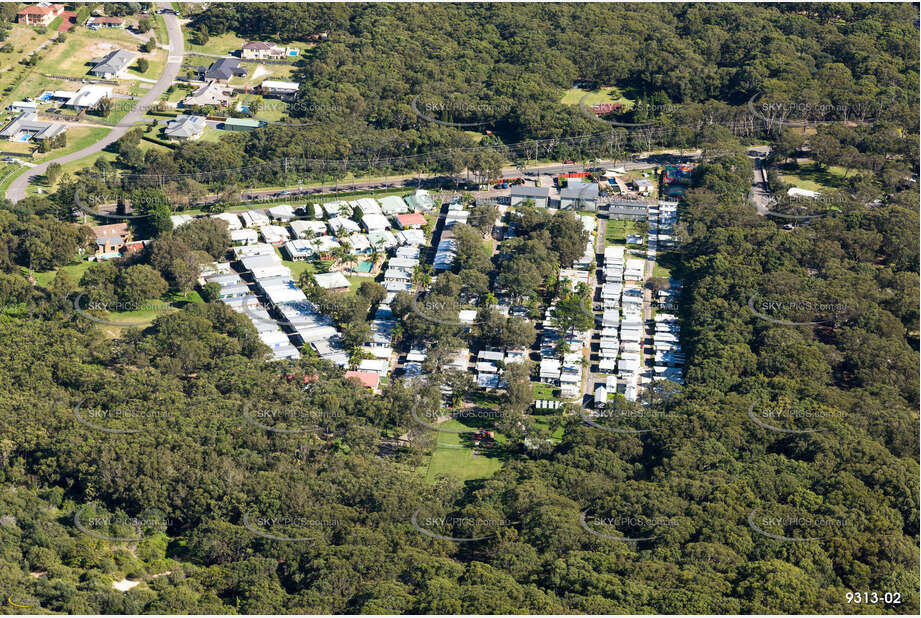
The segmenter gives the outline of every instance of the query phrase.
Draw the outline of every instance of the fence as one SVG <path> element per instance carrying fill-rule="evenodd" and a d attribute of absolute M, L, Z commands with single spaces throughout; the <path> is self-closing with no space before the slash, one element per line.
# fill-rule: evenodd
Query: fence
<path fill-rule="evenodd" d="M 301 60 L 299 56 L 295 61 L 286 60 L 256 59 L 240 59 L 241 63 L 267 64 L 282 65 L 292 65 L 296 64 L 297 60 Z"/>
<path fill-rule="evenodd" d="M 60 75 L 44 74 L 47 78 L 62 80 L 86 83 L 90 83 L 112 85 L 118 85 L 119 82 L 115 80 L 98 79 L 94 78 L 78 77 L 62 76 Z"/>

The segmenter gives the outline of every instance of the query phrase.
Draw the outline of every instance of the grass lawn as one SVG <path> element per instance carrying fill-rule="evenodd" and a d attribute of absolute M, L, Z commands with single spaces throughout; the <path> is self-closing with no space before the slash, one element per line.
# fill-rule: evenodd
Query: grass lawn
<path fill-rule="evenodd" d="M 164 18 L 158 13 L 154 13 L 153 16 L 154 31 L 158 43 L 167 44 L 168 40 L 167 30 Z"/>
<path fill-rule="evenodd" d="M 258 110 L 255 116 L 257 119 L 269 121 L 278 121 L 287 115 L 288 105 L 285 101 L 272 98 L 264 98 L 260 95 L 251 95 L 242 95 L 240 103 L 245 106 L 252 104 L 254 102 L 258 104 Z"/>
<path fill-rule="evenodd" d="M 636 224 L 634 221 L 609 219 L 606 224 L 606 231 L 605 240 L 606 246 L 611 245 L 626 245 L 626 235 L 636 233 Z"/>
<path fill-rule="evenodd" d="M 210 36 L 206 45 L 199 45 L 191 43 L 188 36 L 185 37 L 185 41 L 186 51 L 212 54 L 228 54 L 229 52 L 239 50 L 246 41 L 246 39 L 242 38 L 231 32 L 220 35 Z"/>
<path fill-rule="evenodd" d="M 535 399 L 554 400 L 562 400 L 555 394 L 559 391 L 552 386 L 547 384 L 534 382 L 536 383 L 532 383 L 533 387 L 534 397 Z"/>
<path fill-rule="evenodd" d="M 19 64 L 19 61 L 27 56 L 50 37 L 49 35 L 39 35 L 32 28 L 18 24 L 12 24 L 7 37 L 3 44 L 10 44 L 13 49 L 8 53 L 0 52 L 0 93 L 2 93 L 3 107 L 14 100 L 6 90 L 23 75 L 35 67 L 29 67 Z"/>
<path fill-rule="evenodd" d="M 224 133 L 221 131 L 207 124 L 202 134 L 197 141 L 202 142 L 217 142 L 221 138 Z"/>
<path fill-rule="evenodd" d="M 17 164 L 0 164 L 0 195 L 4 194 L 6 189 L 15 177 L 22 173 L 27 169 L 25 166 L 21 166 Z"/>
<path fill-rule="evenodd" d="M 832 191 L 838 189 L 844 182 L 844 175 L 846 171 L 843 167 L 835 166 L 830 166 L 826 169 L 816 163 L 809 160 L 800 160 L 799 167 L 791 163 L 780 166 L 781 177 L 784 182 L 806 190 L 821 191 Z"/>
<path fill-rule="evenodd" d="M 468 434 L 460 434 L 444 432 L 432 432 L 436 434 L 437 445 L 426 473 L 426 480 L 432 483 L 440 474 L 464 481 L 491 477 L 504 463 L 506 455 L 500 446 L 492 447 L 495 453 L 486 454 L 487 449 L 478 449 L 476 455 Z M 470 427 L 452 419 L 439 426 L 452 429 L 469 429 Z M 507 441 L 504 436 L 496 433 L 496 440 L 501 444 Z"/>
<path fill-rule="evenodd" d="M 60 270 L 70 275 L 78 284 L 84 272 L 94 263 L 86 260 L 81 260 L 80 262 L 66 265 L 54 270 L 33 273 L 37 284 L 42 287 L 47 287 L 51 282 Z M 28 269 L 22 269 L 22 276 L 28 276 Z"/>
<path fill-rule="evenodd" d="M 110 129 L 98 127 L 90 127 L 70 126 L 67 132 L 67 144 L 64 148 L 56 149 L 44 154 L 36 153 L 34 161 L 39 162 L 56 158 L 82 149 L 96 142 L 106 135 Z M 38 185 L 34 182 L 28 185 L 27 193 L 32 194 L 37 193 Z M 92 159 L 84 164 L 91 165 L 97 157 L 101 156 L 105 153 L 100 153 L 87 159 Z M 63 167 L 65 171 L 72 171 L 79 168 L 70 166 L 74 164 L 69 164 Z M 53 188 L 46 184 L 43 178 L 40 182 L 42 187 L 49 190 Z"/>
<path fill-rule="evenodd" d="M 136 60 L 129 68 L 128 74 L 147 79 L 155 80 L 159 78 L 165 67 L 168 54 L 167 50 L 158 48 L 147 54 L 141 54 L 142 57 L 148 60 L 149 65 L 146 72 L 141 73 L 138 69 Z"/>
<path fill-rule="evenodd" d="M 613 87 L 604 86 L 596 90 L 591 91 L 578 88 L 572 88 L 566 91 L 560 102 L 564 104 L 573 105 L 578 105 L 584 96 L 588 95 L 585 99 L 584 104 L 588 106 L 600 103 L 617 102 L 621 103 L 625 109 L 629 109 L 632 105 L 633 101 L 626 98 L 618 88 Z"/>
<path fill-rule="evenodd" d="M 62 176 L 69 173 L 72 174 L 76 171 L 93 165 L 97 159 L 102 159 L 114 164 L 114 162 L 117 157 L 116 153 L 105 151 L 100 152 L 79 160 L 68 163 L 62 165 Z M 150 143 L 142 141 L 139 146 L 143 149 L 145 143 Z"/>
<path fill-rule="evenodd" d="M 312 274 L 317 272 L 316 265 L 312 262 L 306 261 L 298 261 L 282 260 L 282 263 L 291 270 L 292 276 L 296 282 L 300 276 L 303 272 L 308 272 Z M 275 253 L 278 253 L 277 248 Z"/>
<path fill-rule="evenodd" d="M 169 88 L 161 99 L 171 103 L 177 103 L 189 95 L 194 89 L 190 87 L 182 87 L 175 83 L 172 87 L 172 92 L 169 92 Z"/>
<path fill-rule="evenodd" d="M 100 329 L 110 337 L 120 337 L 123 331 L 128 328 L 146 328 L 151 325 L 153 321 L 159 317 L 179 310 L 184 306 L 191 303 L 203 303 L 204 301 L 197 291 L 191 291 L 187 295 L 171 290 L 158 300 L 144 301 L 145 308 L 138 311 L 108 312 L 103 319 L 117 324 L 100 324 Z M 122 321 L 124 326 L 120 325 Z"/>
<path fill-rule="evenodd" d="M 658 251 L 653 271 L 653 277 L 673 277 L 675 272 L 679 270 L 681 258 L 678 251 Z"/>
<path fill-rule="evenodd" d="M 552 419 L 558 416 L 558 414 L 548 414 L 544 415 L 530 415 L 530 418 L 534 421 L 537 426 L 550 431 L 550 424 Z M 551 433 L 551 439 L 555 442 L 560 441 L 565 433 L 563 428 L 559 427 Z"/>

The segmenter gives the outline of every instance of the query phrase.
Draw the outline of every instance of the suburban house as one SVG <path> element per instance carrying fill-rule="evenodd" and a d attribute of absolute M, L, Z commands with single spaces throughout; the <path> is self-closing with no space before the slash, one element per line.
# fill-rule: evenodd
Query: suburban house
<path fill-rule="evenodd" d="M 379 384 L 381 375 L 377 373 L 369 371 L 348 371 L 344 374 L 346 379 L 355 379 L 363 386 L 372 390 L 376 389 Z"/>
<path fill-rule="evenodd" d="M 247 74 L 247 69 L 240 66 L 240 60 L 235 58 L 220 58 L 211 65 L 208 69 L 204 71 L 204 80 L 214 80 L 220 82 L 227 82 L 234 77 L 245 77 Z"/>
<path fill-rule="evenodd" d="M 211 81 L 192 92 L 189 96 L 182 100 L 182 105 L 186 107 L 211 105 L 226 106 L 230 103 L 231 92 L 227 90 L 215 81 Z"/>
<path fill-rule="evenodd" d="M 362 216 L 362 224 L 367 231 L 384 230 L 389 228 L 390 226 L 389 222 L 385 216 L 372 214 Z"/>
<path fill-rule="evenodd" d="M 293 82 L 270 80 L 264 80 L 261 85 L 261 91 L 264 96 L 276 96 L 285 99 L 292 98 L 296 95 L 300 85 L 298 82 Z"/>
<path fill-rule="evenodd" d="M 108 259 L 120 257 L 120 251 L 126 244 L 130 234 L 127 222 L 104 225 L 90 226 L 95 237 L 97 249 L 95 255 L 96 259 Z"/>
<path fill-rule="evenodd" d="M 405 200 L 408 205 L 417 212 L 422 211 L 430 211 L 434 209 L 435 205 L 428 190 L 422 189 L 417 189 L 412 195 L 406 196 Z"/>
<path fill-rule="evenodd" d="M 327 234 L 327 228 L 325 223 L 321 221 L 311 220 L 295 220 L 288 225 L 296 238 L 307 238 L 308 233 L 312 236 L 321 236 Z"/>
<path fill-rule="evenodd" d="M 246 59 L 260 60 L 267 59 L 276 60 L 283 59 L 289 56 L 297 56 L 299 50 L 292 48 L 281 47 L 274 44 L 261 41 L 250 41 L 241 46 L 241 58 Z"/>
<path fill-rule="evenodd" d="M 92 16 L 86 21 L 85 26 L 93 30 L 97 30 L 101 28 L 124 28 L 125 24 L 125 20 L 119 17 L 97 16 Z"/>
<path fill-rule="evenodd" d="M 38 106 L 36 102 L 32 101 L 17 101 L 6 107 L 7 111 L 10 111 L 15 113 L 30 112 L 37 112 Z"/>
<path fill-rule="evenodd" d="M 528 200 L 533 201 L 536 207 L 547 208 L 549 197 L 549 188 L 545 187 L 539 187 L 520 184 L 512 186 L 510 192 L 510 206 L 516 206 Z"/>
<path fill-rule="evenodd" d="M 401 230 L 410 229 L 416 229 L 420 228 L 426 224 L 426 220 L 424 215 L 417 213 L 412 213 L 408 214 L 398 215 L 395 218 L 398 226 Z"/>
<path fill-rule="evenodd" d="M 309 240 L 301 239 L 295 239 L 285 243 L 283 247 L 284 252 L 288 255 L 290 260 L 295 261 L 304 261 L 312 258 L 316 254 L 314 246 Z"/>
<path fill-rule="evenodd" d="M 255 229 L 247 228 L 239 228 L 230 230 L 231 244 L 238 246 L 253 245 L 258 243 L 258 234 Z"/>
<path fill-rule="evenodd" d="M 399 196 L 389 195 L 379 198 L 382 213 L 389 216 L 406 213 L 409 209 L 405 201 Z"/>
<path fill-rule="evenodd" d="M 114 79 L 122 76 L 127 69 L 136 58 L 137 54 L 122 49 L 118 49 L 111 52 L 105 56 L 100 58 L 96 58 L 90 61 L 95 65 L 90 71 L 91 74 L 104 79 Z"/>
<path fill-rule="evenodd" d="M 633 181 L 634 188 L 641 193 L 647 193 L 653 189 L 653 183 L 649 180 L 645 178 L 638 178 Z"/>
<path fill-rule="evenodd" d="M 322 287 L 323 289 L 335 291 L 344 291 L 349 289 L 350 284 L 347 278 L 340 272 L 332 272 L 328 273 L 315 273 L 313 276 L 318 286 Z"/>
<path fill-rule="evenodd" d="M 43 140 L 55 137 L 65 132 L 67 128 L 64 124 L 58 123 L 38 121 L 36 112 L 22 112 L 7 124 L 0 132 L 0 138 L 5 138 L 11 141 Z"/>
<path fill-rule="evenodd" d="M 112 98 L 112 87 L 93 84 L 88 84 L 83 86 L 70 97 L 63 105 L 78 110 L 92 109 L 99 105 L 100 101 L 107 98 Z"/>
<path fill-rule="evenodd" d="M 167 138 L 172 141 L 189 141 L 197 139 L 201 136 L 206 126 L 206 120 L 203 116 L 181 115 L 167 122 L 164 133 Z"/>
<path fill-rule="evenodd" d="M 64 9 L 64 5 L 41 2 L 35 5 L 28 6 L 17 12 L 17 23 L 35 26 L 48 26 L 55 18 L 63 13 Z"/>
<path fill-rule="evenodd" d="M 596 210 L 599 193 L 599 187 L 597 183 L 574 182 L 571 178 L 566 187 L 560 190 L 560 209 Z"/>
<path fill-rule="evenodd" d="M 608 205 L 608 215 L 610 219 L 625 220 L 646 220 L 648 211 L 648 204 L 643 200 L 638 200 L 623 198 L 614 198 Z"/>
<path fill-rule="evenodd" d="M 212 218 L 218 219 L 223 221 L 227 224 L 228 230 L 232 231 L 241 229 L 242 225 L 239 218 L 236 214 L 224 212 L 212 215 Z"/>

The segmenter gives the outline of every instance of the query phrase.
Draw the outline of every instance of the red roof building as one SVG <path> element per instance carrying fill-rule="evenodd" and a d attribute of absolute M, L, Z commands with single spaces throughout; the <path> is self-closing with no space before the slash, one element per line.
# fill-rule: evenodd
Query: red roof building
<path fill-rule="evenodd" d="M 398 225 L 401 229 L 416 228 L 420 228 L 425 225 L 427 221 L 423 215 L 418 213 L 411 213 L 409 214 L 397 215 L 395 218 Z"/>
<path fill-rule="evenodd" d="M 378 373 L 369 371 L 347 371 L 344 378 L 356 378 L 364 387 L 374 390 L 379 386 L 380 377 Z"/>
<path fill-rule="evenodd" d="M 38 3 L 40 4 L 28 6 L 21 10 L 17 14 L 17 22 L 23 24 L 37 26 L 47 26 L 58 16 L 64 11 L 64 6 L 59 4 Z"/>

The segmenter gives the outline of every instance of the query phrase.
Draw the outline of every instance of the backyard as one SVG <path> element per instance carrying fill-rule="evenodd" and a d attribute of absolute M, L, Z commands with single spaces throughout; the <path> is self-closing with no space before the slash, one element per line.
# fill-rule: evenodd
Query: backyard
<path fill-rule="evenodd" d="M 637 234 L 635 221 L 609 219 L 606 224 L 605 245 L 626 245 L 626 235 L 631 234 Z"/>

